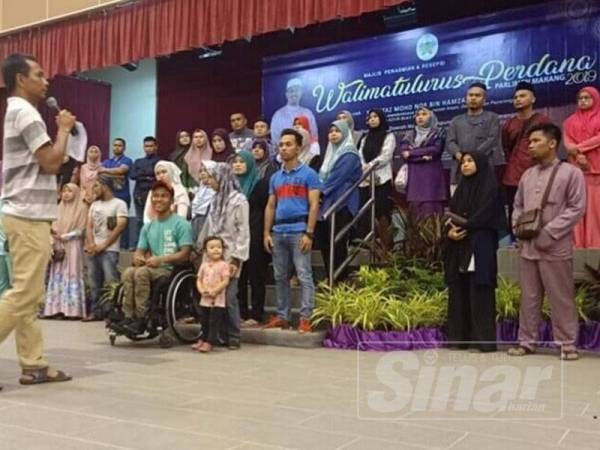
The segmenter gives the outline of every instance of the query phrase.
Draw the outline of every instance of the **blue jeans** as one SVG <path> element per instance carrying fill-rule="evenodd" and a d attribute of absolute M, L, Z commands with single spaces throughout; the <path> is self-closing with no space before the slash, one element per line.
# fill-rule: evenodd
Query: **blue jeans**
<path fill-rule="evenodd" d="M 228 343 L 239 343 L 241 334 L 240 329 L 240 315 L 239 302 L 237 297 L 238 291 L 238 278 L 232 278 L 226 289 L 226 296 L 227 316 L 228 318 L 227 323 Z"/>
<path fill-rule="evenodd" d="M 119 253 L 114 251 L 106 251 L 92 256 L 86 254 L 86 258 L 91 294 L 91 299 L 89 311 L 98 316 L 103 316 L 103 312 L 98 310 L 98 304 L 102 293 L 102 289 L 105 284 L 119 279 L 117 267 Z"/>
<path fill-rule="evenodd" d="M 289 320 L 290 314 L 290 302 L 291 298 L 290 277 L 292 263 L 295 268 L 301 288 L 301 305 L 300 314 L 302 318 L 310 319 L 314 305 L 314 298 L 315 288 L 312 274 L 311 257 L 311 252 L 303 253 L 300 248 L 300 241 L 303 235 L 302 233 L 273 233 L 273 264 L 278 306 L 277 311 L 278 316 L 285 320 Z"/>

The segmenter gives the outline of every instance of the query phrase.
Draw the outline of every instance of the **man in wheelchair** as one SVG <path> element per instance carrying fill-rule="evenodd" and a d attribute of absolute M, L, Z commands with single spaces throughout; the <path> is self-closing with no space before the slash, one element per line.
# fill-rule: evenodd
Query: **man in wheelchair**
<path fill-rule="evenodd" d="M 133 261 L 133 266 L 126 269 L 122 275 L 123 291 L 122 310 L 125 317 L 117 326 L 132 335 L 141 335 L 146 329 L 147 304 L 151 294 L 151 283 L 162 277 L 169 276 L 176 265 L 184 264 L 189 261 L 193 243 L 191 225 L 183 218 L 172 212 L 172 204 L 174 196 L 174 190 L 166 183 L 158 180 L 151 189 L 151 204 L 156 218 L 142 228 Z"/>

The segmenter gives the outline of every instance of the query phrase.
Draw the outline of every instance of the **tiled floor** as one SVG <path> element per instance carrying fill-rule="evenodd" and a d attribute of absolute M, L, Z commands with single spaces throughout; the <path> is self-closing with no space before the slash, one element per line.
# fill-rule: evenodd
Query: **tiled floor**
<path fill-rule="evenodd" d="M 70 370 L 76 378 L 71 383 L 25 387 L 16 384 L 18 373 L 12 339 L 0 346 L 0 383 L 5 386 L 0 396 L 0 450 L 58 449 L 238 449 L 251 450 L 281 448 L 316 449 L 519 449 L 600 449 L 600 386 L 600 358 L 588 356 L 562 367 L 555 356 L 537 355 L 518 360 L 503 358 L 503 354 L 481 356 L 447 351 L 414 353 L 422 367 L 436 367 L 437 383 L 448 378 L 440 376 L 444 360 L 457 362 L 457 354 L 479 377 L 489 376 L 497 368 L 518 374 L 533 366 L 552 368 L 552 380 L 540 386 L 533 396 L 546 407 L 536 413 L 485 411 L 485 401 L 475 414 L 472 401 L 465 410 L 458 407 L 463 398 L 475 398 L 458 383 L 449 383 L 451 395 L 439 410 L 413 407 L 388 410 L 374 407 L 370 396 L 382 390 L 384 405 L 392 405 L 407 390 L 397 382 L 402 379 L 420 393 L 414 401 L 440 399 L 439 391 L 427 390 L 427 373 L 414 370 L 400 354 L 366 353 L 322 349 L 310 350 L 245 345 L 240 351 L 221 350 L 210 355 L 194 354 L 185 347 L 163 350 L 153 343 L 129 343 L 123 340 L 110 347 L 101 324 L 44 321 L 48 357 L 54 365 Z M 490 378 L 510 390 L 511 385 L 501 378 Z M 381 370 L 388 364 L 392 371 Z"/>

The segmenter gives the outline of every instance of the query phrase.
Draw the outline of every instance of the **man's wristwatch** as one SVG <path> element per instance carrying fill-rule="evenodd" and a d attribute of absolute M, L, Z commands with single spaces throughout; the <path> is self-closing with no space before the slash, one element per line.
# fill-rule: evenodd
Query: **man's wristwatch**
<path fill-rule="evenodd" d="M 313 232 L 305 231 L 304 234 L 306 236 L 312 240 L 314 240 L 314 234 Z"/>

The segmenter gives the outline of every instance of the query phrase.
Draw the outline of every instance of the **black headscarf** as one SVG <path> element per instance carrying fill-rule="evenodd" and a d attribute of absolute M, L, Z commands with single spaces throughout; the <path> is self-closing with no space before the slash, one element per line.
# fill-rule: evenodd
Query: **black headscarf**
<path fill-rule="evenodd" d="M 485 246 L 489 247 L 485 253 L 494 254 L 493 259 L 489 261 L 488 267 L 476 267 L 478 284 L 486 284 L 491 286 L 495 285 L 496 271 L 495 252 L 499 240 L 507 234 L 507 223 L 502 195 L 498 181 L 486 155 L 482 153 L 463 153 L 460 163 L 468 155 L 474 159 L 477 172 L 469 177 L 463 175 L 455 192 L 450 202 L 450 211 L 467 219 L 467 223 L 462 227 L 467 230 L 467 235 L 464 239 L 459 241 L 447 240 L 445 252 L 445 277 L 447 282 L 451 282 L 459 271 L 466 271 L 469 265 L 471 257 L 476 249 Z"/>
<path fill-rule="evenodd" d="M 228 162 L 231 157 L 236 154 L 230 141 L 229 134 L 226 130 L 222 128 L 218 128 L 213 131 L 211 135 L 211 147 L 212 145 L 212 140 L 215 136 L 219 136 L 223 140 L 225 144 L 225 149 L 221 152 L 216 152 L 213 147 L 212 160 L 216 162 Z"/>
<path fill-rule="evenodd" d="M 389 128 L 385 114 L 382 109 L 370 109 L 367 115 L 367 119 L 371 113 L 375 113 L 380 118 L 380 125 L 375 128 L 369 128 L 368 132 L 364 135 L 365 143 L 362 152 L 364 158 L 367 163 L 376 158 L 381 152 L 385 138 L 386 138 Z"/>
<path fill-rule="evenodd" d="M 172 162 L 174 162 L 179 165 L 181 160 L 185 155 L 189 149 L 191 145 L 191 139 L 190 141 L 190 145 L 186 146 L 182 146 L 180 143 L 180 137 L 182 133 L 187 132 L 186 130 L 179 130 L 176 135 L 176 139 L 175 148 L 173 152 L 169 155 L 168 159 Z"/>
<path fill-rule="evenodd" d="M 469 229 L 488 229 L 495 230 L 501 233 L 506 230 L 506 218 L 499 184 L 490 164 L 487 155 L 479 152 L 462 153 L 461 164 L 466 155 L 471 156 L 475 162 L 477 172 L 471 176 L 467 177 L 463 175 L 450 202 L 450 211 L 465 217 L 468 221 L 464 228 Z"/>

